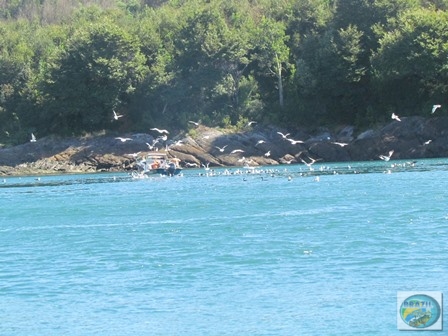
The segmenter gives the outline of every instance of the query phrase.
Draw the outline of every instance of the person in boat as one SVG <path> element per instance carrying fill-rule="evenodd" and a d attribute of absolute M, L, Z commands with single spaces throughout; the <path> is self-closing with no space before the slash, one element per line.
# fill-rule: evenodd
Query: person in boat
<path fill-rule="evenodd" d="M 158 169 L 160 166 L 160 162 L 157 160 L 153 162 L 151 166 L 152 169 Z"/>
<path fill-rule="evenodd" d="M 177 158 L 172 158 L 171 160 L 170 158 L 170 163 L 173 163 L 175 166 L 175 168 L 179 168 L 179 164 L 181 160 Z"/>

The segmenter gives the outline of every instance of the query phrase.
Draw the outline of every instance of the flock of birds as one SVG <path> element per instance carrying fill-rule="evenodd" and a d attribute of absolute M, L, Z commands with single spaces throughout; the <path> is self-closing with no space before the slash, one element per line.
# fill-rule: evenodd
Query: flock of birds
<path fill-rule="evenodd" d="M 156 132 L 160 135 L 154 138 L 152 143 L 146 143 L 149 150 L 158 150 L 157 144 L 168 140 L 169 131 L 165 129 L 161 129 L 154 127 L 149 130 Z M 306 160 L 300 156 L 304 153 L 300 151 L 297 155 L 301 162 L 311 170 L 312 170 L 312 165 L 319 160 L 306 155 Z M 289 141 L 293 145 L 306 143 L 304 141 L 290 138 L 290 133 L 277 132 L 285 141 Z M 394 153 L 394 150 L 390 150 L 387 154 L 379 155 L 379 159 L 385 161 L 389 161 Z M 115 139 L 123 143 L 134 140 L 132 138 L 126 137 L 116 137 Z M 220 153 L 225 153 L 228 146 L 227 144 L 221 147 L 219 146 L 213 146 Z M 237 160 L 237 161 L 249 166 L 252 160 L 247 160 L 244 156 Z M 124 116 L 113 110 L 113 120 L 117 121 Z M 442 107 L 439 103 L 432 106 L 431 114 L 433 114 Z M 171 146 L 177 146 L 182 145 L 182 141 L 179 140 L 164 148 L 168 151 Z M 229 154 L 239 154 L 244 153 L 244 149 L 233 149 Z M 185 167 L 195 168 L 199 165 L 195 163 L 185 162 Z M 392 112 L 391 119 L 401 122 L 401 118 L 396 114 Z M 201 165 L 207 172 L 210 170 L 209 163 L 201 163 Z M 266 143 L 266 140 L 258 140 L 254 145 L 256 148 L 262 144 Z M 331 143 L 343 147 L 348 145 L 348 143 L 336 142 Z M 30 142 L 36 142 L 37 140 L 35 135 L 31 132 Z M 128 154 L 128 155 L 136 159 L 141 152 Z M 264 153 L 264 157 L 269 158 L 271 155 L 271 151 L 269 150 Z M 192 121 L 187 122 L 199 127 L 199 122 Z M 249 127 L 257 123 L 256 121 L 251 121 L 246 125 Z M 428 145 L 433 140 L 427 140 L 423 145 Z M 293 160 L 283 161 L 288 164 L 293 162 Z M 208 136 L 204 136 L 206 139 Z"/>
<path fill-rule="evenodd" d="M 394 150 L 390 150 L 388 154 L 389 155 L 379 155 L 379 158 L 384 161 L 389 161 L 391 158 L 394 152 Z M 439 109 L 443 106 L 440 104 L 435 104 L 432 106 L 431 113 L 432 114 L 434 114 L 437 110 L 438 109 Z M 391 119 L 401 122 L 401 119 L 397 114 L 393 113 L 391 115 Z M 431 143 L 433 139 L 429 139 L 423 143 L 423 145 L 427 145 Z"/>

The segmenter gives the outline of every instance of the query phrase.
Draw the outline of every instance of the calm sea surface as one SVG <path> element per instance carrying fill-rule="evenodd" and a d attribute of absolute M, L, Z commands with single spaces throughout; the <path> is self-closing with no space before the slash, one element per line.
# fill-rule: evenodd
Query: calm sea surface
<path fill-rule="evenodd" d="M 269 166 L 251 174 L 231 168 L 229 176 L 224 169 L 218 169 L 215 176 L 204 176 L 205 170 L 185 170 L 183 176 L 133 179 L 126 174 L 104 174 L 8 178 L 0 179 L 0 335 L 363 335 L 404 335 L 397 328 L 397 291 L 439 291 L 448 295 L 448 190 L 447 185 L 448 159 L 418 160 L 414 166 L 404 161 L 321 164 L 315 163 L 313 172 L 303 165 Z M 423 330 L 419 335 L 435 333 Z"/>

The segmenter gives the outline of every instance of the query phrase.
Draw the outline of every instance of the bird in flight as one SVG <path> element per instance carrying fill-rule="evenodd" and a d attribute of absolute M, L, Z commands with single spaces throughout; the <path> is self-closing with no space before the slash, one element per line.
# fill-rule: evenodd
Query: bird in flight
<path fill-rule="evenodd" d="M 249 122 L 248 122 L 247 126 L 250 127 L 252 125 L 258 123 L 255 121 L 251 121 Z"/>
<path fill-rule="evenodd" d="M 132 139 L 130 138 L 116 137 L 115 139 L 122 141 L 120 142 L 132 141 Z"/>
<path fill-rule="evenodd" d="M 241 149 L 234 149 L 236 150 L 232 150 L 230 154 L 241 153 L 242 153 L 245 151 Z"/>
<path fill-rule="evenodd" d="M 397 115 L 394 113 L 392 113 L 391 118 L 398 121 L 402 121 L 401 120 L 398 115 Z"/>
<path fill-rule="evenodd" d="M 305 142 L 301 140 L 296 140 L 288 138 L 285 139 L 289 141 L 290 141 L 292 145 L 299 144 L 301 144 Z"/>
<path fill-rule="evenodd" d="M 138 156 L 141 152 L 140 151 L 135 153 L 125 154 L 128 156 L 130 156 L 134 158 L 137 158 Z"/>
<path fill-rule="evenodd" d="M 152 128 L 149 130 L 153 130 L 158 132 L 162 134 L 164 133 L 168 134 L 170 133 L 166 130 L 164 129 Z"/>
<path fill-rule="evenodd" d="M 283 139 L 287 139 L 287 136 L 291 135 L 289 134 L 291 133 L 284 134 L 280 132 L 277 132 L 277 134 L 281 135 Z"/>
<path fill-rule="evenodd" d="M 35 135 L 32 133 L 31 132 L 31 137 L 30 142 L 36 142 L 37 141 Z"/>
<path fill-rule="evenodd" d="M 441 105 L 439 104 L 435 104 L 437 105 L 433 105 L 432 110 L 431 114 L 432 112 L 432 114 L 436 112 L 435 111 L 439 108 L 441 108 Z"/>
<path fill-rule="evenodd" d="M 220 152 L 224 152 L 225 148 L 229 145 L 226 145 L 222 147 L 215 146 L 215 148 L 217 148 Z"/>
<path fill-rule="evenodd" d="M 379 155 L 379 158 L 384 161 L 389 161 L 394 152 L 394 150 L 390 150 L 388 154 L 389 155 Z"/>
<path fill-rule="evenodd" d="M 199 123 L 194 121 L 189 121 L 187 122 L 196 125 L 194 126 L 199 126 Z"/>
<path fill-rule="evenodd" d="M 177 140 L 177 141 L 171 144 L 170 147 L 175 146 L 181 146 L 183 145 L 183 141 L 181 140 Z"/>
<path fill-rule="evenodd" d="M 331 143 L 337 145 L 338 145 L 342 147 L 346 146 L 349 144 L 347 143 L 333 142 Z"/>
<path fill-rule="evenodd" d="M 257 146 L 258 145 L 267 142 L 264 140 L 260 140 L 254 145 Z"/>
<path fill-rule="evenodd" d="M 266 152 L 264 155 L 265 157 L 269 157 L 271 155 L 270 151 Z"/>
<path fill-rule="evenodd" d="M 312 167 L 311 166 L 316 162 L 320 160 L 321 159 L 315 159 L 308 156 L 307 156 L 310 161 L 311 162 L 307 162 L 301 158 L 300 159 L 304 164 L 308 166 L 311 171 L 312 169 Z"/>
<path fill-rule="evenodd" d="M 116 110 L 113 110 L 113 116 L 114 120 L 118 120 L 120 118 L 124 116 L 119 114 L 118 114 L 114 111 Z"/>

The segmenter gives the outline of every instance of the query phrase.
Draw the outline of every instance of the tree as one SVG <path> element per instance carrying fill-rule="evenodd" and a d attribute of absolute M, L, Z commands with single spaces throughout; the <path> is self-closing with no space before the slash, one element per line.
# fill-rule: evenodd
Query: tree
<path fill-rule="evenodd" d="M 25 138 L 27 131 L 25 128 L 29 122 L 24 115 L 24 111 L 28 111 L 29 105 L 29 97 L 27 93 L 27 87 L 30 81 L 33 77 L 33 60 L 36 55 L 32 41 L 33 37 L 36 32 L 36 26 L 26 21 L 20 20 L 21 21 L 0 22 L 0 140 L 10 143 L 15 143 L 22 142 Z"/>
<path fill-rule="evenodd" d="M 372 58 L 372 63 L 378 88 L 384 104 L 394 111 L 400 109 L 401 113 L 418 113 L 423 110 L 434 101 L 448 102 L 445 98 L 448 94 L 448 66 L 446 61 L 448 57 L 448 12 L 419 9 L 402 14 L 394 24 L 389 31 L 383 31 L 379 41 L 380 47 Z"/>
<path fill-rule="evenodd" d="M 285 32 L 286 27 L 283 22 L 278 22 L 266 17 L 263 17 L 257 28 L 255 39 L 255 48 L 253 57 L 258 61 L 259 68 L 266 71 L 265 74 L 275 77 L 277 82 L 278 100 L 280 107 L 284 106 L 283 74 L 285 70 L 285 66 L 289 63 L 289 49 L 286 43 L 288 39 L 288 37 Z"/>
<path fill-rule="evenodd" d="M 71 133 L 79 134 L 85 131 L 94 131 L 110 127 L 111 118 L 113 109 L 121 109 L 125 107 L 137 84 L 143 77 L 146 70 L 144 57 L 141 53 L 137 41 L 119 27 L 106 18 L 100 23 L 93 23 L 86 27 L 81 27 L 75 32 L 66 49 L 61 52 L 51 68 L 42 88 L 44 97 L 43 106 L 45 111 L 44 120 L 48 121 L 49 132 L 70 134 Z"/>

